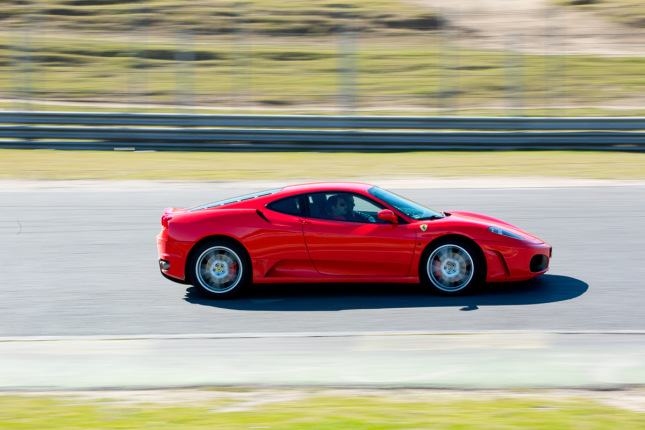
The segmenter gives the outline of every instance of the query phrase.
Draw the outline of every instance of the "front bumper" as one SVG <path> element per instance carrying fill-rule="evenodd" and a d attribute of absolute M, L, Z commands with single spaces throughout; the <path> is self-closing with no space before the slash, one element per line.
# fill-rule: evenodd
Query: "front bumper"
<path fill-rule="evenodd" d="M 547 272 L 548 270 L 552 253 L 552 247 L 546 243 L 537 244 L 531 243 L 515 243 L 484 241 L 476 241 L 481 247 L 486 258 L 487 268 L 486 282 L 506 282 L 526 280 L 534 278 Z M 534 257 L 540 255 L 546 257 L 546 264 L 539 266 L 544 269 L 536 272 L 531 271 L 531 262 Z M 537 266 L 533 264 L 534 269 Z"/>

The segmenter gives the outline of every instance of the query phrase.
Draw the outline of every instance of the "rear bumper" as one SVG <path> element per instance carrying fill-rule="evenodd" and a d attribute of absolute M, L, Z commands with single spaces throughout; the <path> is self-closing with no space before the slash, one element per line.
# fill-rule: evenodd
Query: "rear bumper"
<path fill-rule="evenodd" d="M 487 268 L 486 282 L 504 282 L 519 281 L 531 279 L 546 273 L 548 270 L 552 253 L 552 247 L 546 243 L 539 244 L 527 243 L 510 244 L 505 242 L 476 241 L 481 247 L 486 258 Z M 536 256 L 546 256 L 546 264 L 543 270 L 535 272 L 531 271 L 531 260 Z"/>
<path fill-rule="evenodd" d="M 168 275 L 160 268 L 160 272 L 163 277 L 173 282 L 185 285 L 191 285 L 191 283 L 185 280 L 176 278 Z"/>
<path fill-rule="evenodd" d="M 183 281 L 183 283 L 189 282 L 186 279 L 186 260 L 191 248 L 194 244 L 191 242 L 179 242 L 168 240 L 161 233 L 157 238 L 158 255 L 159 261 L 164 260 L 170 264 L 170 268 L 165 270 L 160 267 L 161 274 L 175 281 Z"/>

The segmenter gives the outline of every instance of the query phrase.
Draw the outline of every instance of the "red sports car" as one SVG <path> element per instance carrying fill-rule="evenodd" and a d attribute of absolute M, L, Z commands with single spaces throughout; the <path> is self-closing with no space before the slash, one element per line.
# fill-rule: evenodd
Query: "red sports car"
<path fill-rule="evenodd" d="M 552 250 L 550 245 L 510 224 L 495 218 L 468 212 L 437 212 L 379 187 L 360 183 L 314 183 L 292 186 L 260 192 L 186 209 L 167 208 L 161 220 L 162 230 L 157 239 L 161 273 L 170 280 L 193 285 L 212 298 L 227 298 L 237 294 L 250 284 L 329 282 L 422 283 L 441 294 L 452 295 L 466 293 L 479 283 L 528 280 L 547 272 Z"/>

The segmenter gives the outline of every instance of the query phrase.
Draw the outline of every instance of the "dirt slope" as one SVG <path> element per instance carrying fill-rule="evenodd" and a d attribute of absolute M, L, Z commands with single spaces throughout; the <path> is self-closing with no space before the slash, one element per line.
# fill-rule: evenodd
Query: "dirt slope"
<path fill-rule="evenodd" d="M 459 28 L 460 45 L 493 48 L 504 48 L 510 45 L 528 52 L 607 55 L 642 55 L 645 50 L 645 31 L 621 25 L 604 18 L 601 13 L 554 6 L 547 0 L 407 0 L 412 3 L 431 10 L 441 10 L 442 14 L 447 15 L 451 25 Z"/>

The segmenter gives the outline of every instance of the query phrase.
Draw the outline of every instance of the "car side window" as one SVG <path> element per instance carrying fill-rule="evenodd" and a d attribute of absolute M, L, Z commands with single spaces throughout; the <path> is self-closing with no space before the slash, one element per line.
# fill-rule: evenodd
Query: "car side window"
<path fill-rule="evenodd" d="M 294 196 L 288 198 L 282 199 L 271 203 L 266 206 L 269 209 L 273 211 L 285 214 L 297 216 L 306 216 L 305 207 L 305 200 L 304 196 Z"/>
<path fill-rule="evenodd" d="M 385 221 L 378 218 L 378 212 L 385 208 L 368 199 L 353 193 L 333 192 L 328 192 L 324 193 L 319 193 L 309 194 L 307 199 L 309 207 L 310 216 L 313 218 L 365 223 L 385 223 Z"/>

